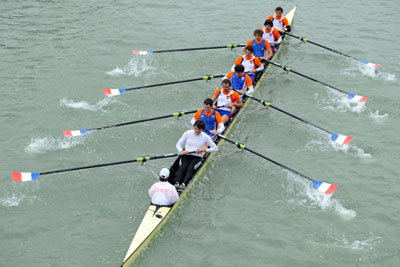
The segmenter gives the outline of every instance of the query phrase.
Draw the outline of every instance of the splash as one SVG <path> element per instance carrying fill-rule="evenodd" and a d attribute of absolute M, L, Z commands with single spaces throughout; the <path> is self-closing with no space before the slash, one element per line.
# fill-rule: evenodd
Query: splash
<path fill-rule="evenodd" d="M 377 121 L 378 121 L 385 118 L 389 117 L 390 116 L 386 113 L 382 115 L 379 114 L 379 110 L 374 111 L 376 112 L 372 112 L 372 110 L 369 116 L 371 118 L 376 120 Z"/>
<path fill-rule="evenodd" d="M 396 81 L 396 75 L 391 73 L 386 73 L 379 70 L 383 67 L 378 68 L 370 67 L 369 67 L 364 64 L 362 64 L 358 61 L 350 60 L 350 64 L 348 68 L 342 70 L 342 73 L 349 76 L 356 77 L 360 76 L 360 75 L 369 77 L 377 80 Z"/>
<path fill-rule="evenodd" d="M 289 200 L 289 202 L 296 203 L 303 206 L 314 208 L 318 208 L 323 210 L 334 211 L 344 220 L 350 220 L 356 217 L 356 212 L 352 210 L 346 208 L 342 206 L 338 200 L 332 198 L 333 195 L 324 194 L 314 189 L 309 181 L 301 178 L 292 173 L 288 173 L 288 185 L 287 189 L 291 195 L 294 195 L 294 199 Z"/>
<path fill-rule="evenodd" d="M 14 193 L 10 195 L 7 195 L 7 197 L 1 198 L 0 197 L 0 202 L 1 206 L 8 208 L 13 207 L 17 207 L 23 201 L 25 197 L 24 195 L 18 196 L 17 197 Z"/>
<path fill-rule="evenodd" d="M 65 98 L 61 99 L 60 102 L 60 106 L 65 106 L 69 108 L 78 109 L 83 109 L 91 111 L 100 111 L 107 112 L 102 110 L 103 108 L 104 107 L 113 102 L 115 98 L 107 97 L 97 103 L 93 105 L 90 105 L 88 102 L 84 101 L 75 102 L 72 100 Z"/>
<path fill-rule="evenodd" d="M 124 75 L 131 76 L 133 76 L 132 75 L 136 77 L 145 72 L 151 70 L 155 69 L 155 67 L 151 66 L 152 62 L 150 57 L 142 56 L 138 56 L 140 57 L 135 57 L 130 60 L 128 64 L 121 68 L 117 66 L 117 67 L 110 71 L 109 71 L 105 73 L 109 75 L 115 77 Z"/>
<path fill-rule="evenodd" d="M 381 237 L 377 236 L 374 236 L 370 231 L 369 235 L 370 235 L 367 239 L 363 240 L 357 240 L 351 241 L 347 238 L 345 234 L 343 233 L 341 238 L 336 238 L 332 236 L 332 238 L 334 241 L 332 246 L 335 247 L 339 247 L 354 250 L 362 250 L 366 249 L 371 250 L 373 249 L 374 245 L 380 243 Z"/>
<path fill-rule="evenodd" d="M 72 138 L 68 137 L 52 138 L 51 137 L 39 138 L 31 139 L 31 141 L 25 149 L 25 152 L 31 154 L 40 154 L 44 153 L 48 151 L 54 151 L 68 149 L 76 146 L 83 143 L 85 139 L 85 136 L 79 136 Z"/>
<path fill-rule="evenodd" d="M 322 108 L 326 109 L 342 112 L 350 111 L 356 113 L 360 113 L 366 109 L 365 102 L 354 102 L 348 99 L 349 98 L 341 93 L 334 91 L 330 90 L 328 91 L 329 97 L 325 100 L 323 100 L 323 102 L 326 106 Z"/>

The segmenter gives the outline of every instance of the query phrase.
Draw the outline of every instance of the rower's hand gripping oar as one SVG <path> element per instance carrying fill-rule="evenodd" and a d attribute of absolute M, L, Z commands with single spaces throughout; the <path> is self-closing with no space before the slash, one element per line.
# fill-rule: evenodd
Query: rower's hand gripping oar
<path fill-rule="evenodd" d="M 358 61 L 367 66 L 376 68 L 381 66 L 381 64 L 377 64 L 373 63 L 363 60 L 359 59 L 349 55 L 345 54 L 341 52 L 325 46 L 314 42 L 307 39 L 306 37 L 298 36 L 297 35 L 286 32 L 285 33 L 285 34 L 291 36 L 300 40 L 304 42 L 305 43 L 310 43 L 320 47 L 336 53 L 352 59 Z"/>
<path fill-rule="evenodd" d="M 216 78 L 221 78 L 225 76 L 226 75 L 213 75 L 209 74 L 211 75 L 207 75 L 200 78 L 196 78 L 184 80 L 169 82 L 156 84 L 150 85 L 141 86 L 130 88 L 119 88 L 115 89 L 109 88 L 104 88 L 103 90 L 105 95 L 112 96 L 124 94 L 128 91 L 142 89 L 154 87 L 169 85 L 196 81 L 205 80 L 210 80 Z"/>
<path fill-rule="evenodd" d="M 353 136 L 347 136 L 336 133 L 331 132 L 321 127 L 301 118 L 297 116 L 279 108 L 273 105 L 269 102 L 266 100 L 262 100 L 247 94 L 244 94 L 249 98 L 259 102 L 260 103 L 268 108 L 269 107 L 270 107 L 278 111 L 296 119 L 302 122 L 312 126 L 325 132 L 329 134 L 330 134 L 330 140 L 334 142 L 335 143 L 342 145 L 349 145 L 349 144 L 353 138 Z"/>
<path fill-rule="evenodd" d="M 167 50 L 149 51 L 145 51 L 133 50 L 132 53 L 136 55 L 144 55 L 157 53 L 176 52 L 188 51 L 203 50 L 220 49 L 229 48 L 227 49 L 232 49 L 246 46 L 243 44 L 228 44 L 230 45 L 220 46 L 215 46 L 203 47 L 187 48 L 171 49 Z"/>
<path fill-rule="evenodd" d="M 300 176 L 313 182 L 313 188 L 317 190 L 326 194 L 331 194 L 335 191 L 338 186 L 339 185 L 326 183 L 318 180 L 313 179 L 301 173 L 282 164 L 263 155 L 247 147 L 243 144 L 238 141 L 235 141 L 227 137 L 220 134 L 218 134 L 219 137 L 233 144 L 237 147 L 243 150 L 246 150 L 281 167 L 290 171 Z"/>
<path fill-rule="evenodd" d="M 182 153 L 171 153 L 169 154 L 164 154 L 160 155 L 148 156 L 139 157 L 135 159 L 123 161 L 107 163 L 92 165 L 85 166 L 58 170 L 43 172 L 17 172 L 13 171 L 12 174 L 12 180 L 17 182 L 21 182 L 37 180 L 40 175 L 45 175 L 57 173 L 73 171 L 100 167 L 115 165 L 130 163 L 139 162 L 143 163 L 150 160 L 166 158 L 178 156 L 182 155 Z"/>
<path fill-rule="evenodd" d="M 357 95 L 350 93 L 338 88 L 323 82 L 308 76 L 293 70 L 288 66 L 284 65 L 281 65 L 275 62 L 269 60 L 265 60 L 269 63 L 273 65 L 281 68 L 285 71 L 294 73 L 300 76 L 308 79 L 326 86 L 329 88 L 333 89 L 347 95 L 347 97 L 350 101 L 355 102 L 361 103 L 367 101 L 368 97 L 364 96 Z"/>
<path fill-rule="evenodd" d="M 63 130 L 63 134 L 66 136 L 78 136 L 86 134 L 93 131 L 101 130 L 110 128 L 123 126 L 140 123 L 145 122 L 162 119 L 171 117 L 175 117 L 178 118 L 188 114 L 196 113 L 198 111 L 196 110 L 193 110 L 189 111 L 181 111 L 166 115 L 159 116 L 145 119 L 137 120 L 129 122 L 122 123 L 106 126 L 88 129 L 78 130 Z"/>

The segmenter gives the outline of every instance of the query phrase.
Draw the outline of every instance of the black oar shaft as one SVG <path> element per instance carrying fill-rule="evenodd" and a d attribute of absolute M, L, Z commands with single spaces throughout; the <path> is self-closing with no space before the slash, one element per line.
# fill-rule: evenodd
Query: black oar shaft
<path fill-rule="evenodd" d="M 144 119 L 128 122 L 122 123 L 106 126 L 96 128 L 88 129 L 88 131 L 100 130 L 110 128 L 117 127 L 134 124 L 145 122 L 162 119 L 172 117 L 180 117 L 186 114 L 191 114 L 197 112 L 197 110 L 194 110 L 190 111 L 182 111 L 171 114 L 154 117 L 150 118 Z"/>
<path fill-rule="evenodd" d="M 281 68 L 286 71 L 291 72 L 308 79 L 326 86 L 330 88 L 338 91 L 345 94 L 349 94 L 349 93 L 341 89 L 335 87 L 326 83 L 313 78 L 298 72 L 291 69 L 290 67 L 278 64 L 278 63 L 268 60 L 267 61 L 267 62 L 272 64 L 273 65 Z"/>
<path fill-rule="evenodd" d="M 243 47 L 246 45 L 242 44 L 229 44 L 231 45 L 219 46 L 202 47 L 188 48 L 172 49 L 168 50 L 164 50 L 152 51 L 152 53 L 157 53 L 174 52 L 188 51 L 203 50 L 220 49 L 229 48 L 231 49 L 239 47 Z"/>
<path fill-rule="evenodd" d="M 232 140 L 225 136 L 219 134 L 218 136 L 231 143 L 238 147 L 238 148 L 246 150 L 252 153 L 277 165 L 294 173 L 302 177 L 311 181 L 313 181 L 315 180 L 295 170 L 284 165 L 283 164 L 276 161 L 267 157 L 267 156 L 261 154 L 249 148 L 243 144 L 237 141 Z"/>
<path fill-rule="evenodd" d="M 206 80 L 211 80 L 211 79 L 224 77 L 226 75 L 209 75 L 207 76 L 206 76 L 199 78 L 190 79 L 177 81 L 162 83 L 150 85 L 141 86 L 130 88 L 125 89 L 128 90 L 135 90 L 147 88 L 162 86 L 170 85 L 175 84 L 191 82 L 195 81 Z"/>
<path fill-rule="evenodd" d="M 300 36 L 298 36 L 294 34 L 288 33 L 286 31 L 285 35 L 286 34 L 293 37 L 297 38 L 302 41 L 305 42 L 307 42 L 313 44 L 317 46 L 325 49 L 331 51 L 349 58 L 351 58 L 355 60 L 360 61 L 362 62 L 363 61 L 359 59 L 352 56 L 348 55 L 336 50 L 325 46 L 321 44 L 316 43 L 307 39 L 307 38 Z"/>
<path fill-rule="evenodd" d="M 115 165 L 138 162 L 144 162 L 150 160 L 165 158 L 174 157 L 180 155 L 180 153 L 172 153 L 168 154 L 159 155 L 151 156 L 145 156 L 130 160 L 122 161 L 107 163 L 92 165 L 85 166 L 72 168 L 58 170 L 43 172 L 40 173 L 40 175 L 52 174 L 57 173 L 73 171 L 79 170 L 86 169 L 101 167 Z"/>
<path fill-rule="evenodd" d="M 249 95 L 245 95 L 248 97 L 259 102 L 265 106 L 268 107 L 270 107 L 278 111 L 296 119 L 302 122 L 317 128 L 329 134 L 331 134 L 333 133 L 323 128 L 308 121 L 299 117 L 273 105 L 268 102 L 269 101 L 259 99 L 255 97 Z"/>

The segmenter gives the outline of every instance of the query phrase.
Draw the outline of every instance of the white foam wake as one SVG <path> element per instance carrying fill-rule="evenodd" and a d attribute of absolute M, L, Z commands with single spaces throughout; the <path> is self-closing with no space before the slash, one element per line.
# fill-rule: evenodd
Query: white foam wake
<path fill-rule="evenodd" d="M 74 102 L 74 101 L 67 98 L 64 98 L 60 100 L 60 106 L 65 106 L 69 108 L 78 109 L 83 109 L 91 111 L 104 111 L 101 109 L 116 100 L 113 99 L 115 98 L 107 97 L 93 105 L 90 105 L 88 102 L 84 101 Z"/>
<path fill-rule="evenodd" d="M 59 150 L 68 149 L 76 146 L 83 143 L 85 139 L 85 136 L 77 136 L 72 138 L 68 137 L 64 137 L 54 138 L 51 137 L 37 138 L 32 139 L 25 149 L 26 154 L 27 153 L 34 154 L 39 154 L 44 153 L 50 151 L 55 151 Z"/>
<path fill-rule="evenodd" d="M 19 206 L 20 203 L 24 200 L 25 196 L 23 195 L 17 196 L 13 193 L 14 194 L 8 195 L 5 197 L 0 198 L 0 205 L 7 208 Z"/>
<path fill-rule="evenodd" d="M 121 76 L 123 75 L 132 76 L 132 75 L 136 77 L 145 72 L 151 70 L 155 69 L 155 67 L 151 66 L 152 62 L 152 61 L 151 57 L 142 56 L 138 57 L 135 57 L 130 60 L 128 64 L 123 67 L 122 68 L 118 66 L 112 70 L 105 73 L 111 76 Z"/>

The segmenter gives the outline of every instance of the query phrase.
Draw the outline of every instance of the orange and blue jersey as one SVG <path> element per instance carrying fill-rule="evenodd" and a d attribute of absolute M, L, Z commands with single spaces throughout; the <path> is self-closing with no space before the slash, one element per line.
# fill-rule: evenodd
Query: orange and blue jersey
<path fill-rule="evenodd" d="M 231 112 L 231 108 L 225 106 L 230 103 L 234 103 L 240 100 L 240 95 L 236 92 L 230 89 L 228 93 L 225 93 L 223 89 L 221 88 L 220 88 L 216 90 L 214 94 L 214 98 L 217 99 L 217 104 L 220 108 L 217 109 L 221 116 L 225 115 L 230 116 Z"/>
<path fill-rule="evenodd" d="M 227 78 L 231 80 L 231 85 L 233 89 L 238 90 L 243 90 L 247 87 L 251 87 L 252 85 L 252 81 L 250 77 L 245 73 L 244 73 L 240 76 L 238 76 L 233 70 L 226 75 Z"/>
<path fill-rule="evenodd" d="M 253 48 L 253 53 L 256 57 L 260 58 L 261 57 L 265 57 L 265 51 L 268 51 L 266 50 L 271 49 L 269 42 L 263 39 L 262 38 L 258 43 L 256 39 L 252 39 L 254 40 L 250 40 L 246 45 L 247 46 L 252 46 Z"/>
<path fill-rule="evenodd" d="M 194 119 L 198 120 L 200 119 L 204 121 L 205 123 L 206 128 L 208 131 L 205 130 L 203 132 L 210 136 L 212 136 L 212 135 L 209 131 L 214 130 L 216 129 L 216 125 L 222 123 L 222 119 L 220 114 L 219 112 L 215 110 L 211 110 L 210 112 L 206 112 L 205 109 L 199 109 L 194 116 Z"/>

